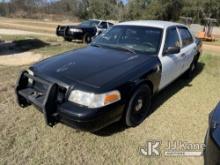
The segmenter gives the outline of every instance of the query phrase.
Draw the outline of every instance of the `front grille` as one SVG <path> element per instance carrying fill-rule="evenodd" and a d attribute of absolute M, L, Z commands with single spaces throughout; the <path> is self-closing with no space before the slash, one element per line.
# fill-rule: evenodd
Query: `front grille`
<path fill-rule="evenodd" d="M 41 94 L 46 95 L 46 91 L 48 90 L 48 85 L 38 81 L 34 81 L 32 82 L 34 83 L 30 84 L 30 87 L 37 91 L 38 92 L 43 93 Z M 65 100 L 65 98 L 67 90 L 66 88 L 61 86 L 57 85 L 56 102 L 59 104 L 63 103 Z"/>
<path fill-rule="evenodd" d="M 57 106 L 65 101 L 65 97 L 67 90 L 63 87 L 54 82 L 49 82 L 45 80 L 35 76 L 28 74 L 28 72 L 27 71 L 23 71 L 20 76 L 16 86 L 16 92 L 18 104 L 23 108 L 28 106 L 32 104 L 36 105 L 44 114 L 45 120 L 48 125 L 52 126 L 56 123 L 57 119 Z"/>
<path fill-rule="evenodd" d="M 57 97 L 57 103 L 60 104 L 64 102 L 66 98 L 65 98 L 67 91 L 67 89 L 63 87 L 58 86 Z"/>
<path fill-rule="evenodd" d="M 62 31 L 63 31 L 67 28 L 65 26 L 61 26 L 60 29 Z"/>

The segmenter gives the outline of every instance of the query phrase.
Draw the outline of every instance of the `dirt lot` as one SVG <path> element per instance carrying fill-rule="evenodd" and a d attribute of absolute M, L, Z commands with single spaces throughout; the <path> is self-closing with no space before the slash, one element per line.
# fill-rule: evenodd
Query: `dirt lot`
<path fill-rule="evenodd" d="M 205 50 L 201 58 L 197 72 L 192 80 L 188 80 L 181 78 L 176 81 L 154 98 L 152 109 L 155 110 L 141 125 L 135 128 L 123 128 L 119 122 L 108 127 L 96 134 L 76 130 L 60 124 L 57 124 L 54 128 L 46 127 L 43 115 L 32 106 L 24 110 L 18 107 L 15 100 L 14 87 L 20 70 L 27 68 L 30 65 L 14 66 L 8 66 L 5 64 L 0 64 L 0 132 L 0 164 L 84 164 L 184 164 L 197 165 L 203 163 L 203 157 L 166 157 L 163 155 L 159 157 L 146 157 L 140 154 L 139 148 L 146 145 L 146 141 L 154 139 L 162 141 L 161 151 L 164 152 L 168 141 L 178 140 L 179 141 L 186 141 L 190 143 L 203 143 L 208 123 L 208 114 L 215 106 L 220 98 L 220 64 L 219 47 L 215 45 L 215 47 L 211 46 L 205 46 Z M 32 52 L 31 58 L 35 54 L 40 54 L 44 58 L 64 51 L 81 47 L 85 45 L 74 43 L 67 43 L 54 37 L 29 34 L 24 34 L 17 36 L 1 35 L 4 40 L 14 41 L 18 44 L 20 49 L 13 49 L 12 52 L 21 53 Z M 36 43 L 32 39 L 37 39 L 44 43 L 39 48 L 39 43 L 33 47 L 28 47 L 26 40 Z M 6 51 L 0 52 L 0 57 L 12 55 Z M 24 48 L 20 44 L 27 44 Z"/>
<path fill-rule="evenodd" d="M 49 33 L 54 34 L 56 29 L 57 25 L 68 24 L 77 24 L 75 21 L 74 23 L 72 22 L 66 21 L 62 22 L 58 22 L 44 21 L 39 21 L 28 19 L 16 19 L 0 17 L 0 28 L 13 29 L 23 30 L 28 31 L 34 32 Z"/>

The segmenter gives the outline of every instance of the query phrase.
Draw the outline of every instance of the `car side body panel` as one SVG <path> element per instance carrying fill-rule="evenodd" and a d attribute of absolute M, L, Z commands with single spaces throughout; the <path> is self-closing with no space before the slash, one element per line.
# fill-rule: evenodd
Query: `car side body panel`
<path fill-rule="evenodd" d="M 183 26 L 178 25 L 174 26 L 169 26 L 164 30 L 165 32 L 163 35 L 162 44 L 161 49 L 158 56 L 161 62 L 162 66 L 161 81 L 160 80 L 159 90 L 161 90 L 167 86 L 175 80 L 185 72 L 186 72 L 193 60 L 197 53 L 197 46 L 194 40 L 190 45 L 189 45 L 185 47 L 182 47 L 182 40 L 181 36 L 180 36 L 177 28 L 179 27 L 183 27 L 187 29 L 189 29 L 187 27 L 182 25 Z M 166 55 L 164 54 L 165 44 L 167 35 L 167 31 L 171 28 L 175 28 L 177 30 L 178 36 L 180 43 L 180 52 L 176 54 L 172 54 Z"/>

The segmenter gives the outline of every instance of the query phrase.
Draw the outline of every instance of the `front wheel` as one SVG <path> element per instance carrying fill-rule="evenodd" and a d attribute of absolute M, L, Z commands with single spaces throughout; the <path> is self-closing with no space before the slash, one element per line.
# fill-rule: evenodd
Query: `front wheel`
<path fill-rule="evenodd" d="M 152 95 L 151 90 L 148 85 L 141 85 L 134 93 L 131 98 L 128 104 L 125 115 L 125 124 L 129 127 L 134 127 L 138 125 L 144 121 L 144 120 L 150 113 L 151 99 Z"/>
<path fill-rule="evenodd" d="M 92 40 L 92 36 L 88 34 L 85 34 L 83 38 L 83 43 L 89 44 Z"/>

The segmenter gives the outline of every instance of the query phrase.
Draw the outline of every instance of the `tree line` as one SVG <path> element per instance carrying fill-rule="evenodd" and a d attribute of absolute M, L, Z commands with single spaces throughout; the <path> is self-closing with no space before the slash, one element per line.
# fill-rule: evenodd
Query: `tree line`
<path fill-rule="evenodd" d="M 90 18 L 107 19 L 123 21 L 125 20 L 144 19 L 155 19 L 177 21 L 179 20 L 180 16 L 192 17 L 193 22 L 200 23 L 207 17 L 215 18 L 220 22 L 220 0 L 154 0 L 127 0 L 127 2 L 120 0 L 2 0 L 0 4 L 0 16 L 13 17 L 38 18 L 44 18 L 48 16 L 48 15 L 52 15 L 56 18 L 63 18 L 63 17 L 71 19 L 73 18 L 81 20 Z"/>

